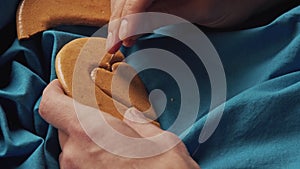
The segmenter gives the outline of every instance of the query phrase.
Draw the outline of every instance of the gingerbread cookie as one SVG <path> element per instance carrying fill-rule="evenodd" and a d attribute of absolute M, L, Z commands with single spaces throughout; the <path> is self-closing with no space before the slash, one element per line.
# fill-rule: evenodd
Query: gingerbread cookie
<path fill-rule="evenodd" d="M 57 26 L 62 25 L 77 25 L 98 26 L 102 26 L 108 23 L 111 14 L 110 9 L 110 0 L 46 0 L 39 1 L 33 0 L 23 0 L 20 4 L 17 11 L 16 18 L 17 30 L 18 38 L 21 39 L 28 38 L 33 35 L 44 30 Z"/>
<path fill-rule="evenodd" d="M 148 99 L 148 95 L 144 85 L 141 80 L 136 74 L 134 69 L 123 61 L 124 57 L 120 51 L 113 55 L 105 53 L 104 49 L 105 43 L 105 38 L 94 38 L 81 38 L 71 41 L 62 48 L 57 55 L 56 60 L 56 72 L 59 80 L 63 87 L 66 94 L 72 97 L 77 101 L 83 104 L 99 108 L 101 110 L 121 119 L 123 118 L 123 113 L 130 107 L 134 107 L 146 114 L 144 115 L 150 119 L 155 119 L 156 116 Z M 95 99 L 97 104 L 93 104 L 93 96 Z M 156 121 L 152 123 L 159 125 Z"/>

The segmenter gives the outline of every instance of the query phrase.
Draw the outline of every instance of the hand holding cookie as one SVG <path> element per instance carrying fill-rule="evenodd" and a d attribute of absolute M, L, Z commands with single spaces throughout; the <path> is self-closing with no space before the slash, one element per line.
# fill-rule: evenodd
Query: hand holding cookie
<path fill-rule="evenodd" d="M 117 155 L 106 150 L 94 143 L 82 128 L 75 111 L 72 98 L 65 95 L 62 87 L 58 80 L 55 80 L 50 83 L 44 91 L 39 112 L 44 119 L 58 129 L 59 135 L 59 140 L 62 151 L 59 157 L 60 168 L 64 169 L 71 168 L 89 169 L 93 168 L 106 169 L 133 169 L 164 169 L 168 168 L 177 169 L 199 169 L 198 165 L 190 156 L 184 144 L 180 141 L 178 137 L 173 134 L 162 130 L 156 126 L 150 123 L 139 123 L 125 119 L 122 121 L 107 114 L 108 113 L 103 113 L 107 122 L 115 129 L 124 135 L 141 139 L 157 135 L 163 132 L 165 132 L 165 139 L 162 139 L 151 142 L 153 146 L 145 147 L 141 147 L 138 145 L 128 148 L 122 141 L 115 139 L 106 140 L 108 142 L 125 147 L 119 151 L 125 150 L 126 152 L 131 151 L 135 152 L 135 148 L 141 148 L 146 151 L 146 149 L 153 149 L 158 146 L 164 145 L 170 142 L 170 144 L 174 141 L 178 143 L 171 149 L 164 153 L 154 156 L 146 158 L 130 158 Z M 133 109 L 126 110 L 126 116 L 134 116 L 135 121 L 144 121 L 145 119 L 141 113 Z M 96 135 L 105 136 L 110 134 L 101 124 L 98 129 L 98 126 L 93 133 Z M 91 107 L 79 104 L 81 110 L 88 112 L 92 112 L 97 110 Z"/>

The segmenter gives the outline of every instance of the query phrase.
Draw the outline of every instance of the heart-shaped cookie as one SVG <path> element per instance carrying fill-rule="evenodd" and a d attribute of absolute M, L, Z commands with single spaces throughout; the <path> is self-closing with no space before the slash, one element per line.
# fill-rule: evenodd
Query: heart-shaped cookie
<path fill-rule="evenodd" d="M 64 46 L 59 52 L 56 57 L 56 71 L 58 78 L 64 89 L 65 93 L 79 102 L 86 105 L 95 107 L 120 119 L 123 119 L 124 112 L 130 107 L 134 107 L 143 112 L 148 119 L 156 119 L 156 116 L 148 99 L 148 94 L 143 83 L 133 68 L 123 61 L 124 57 L 120 51 L 113 55 L 109 54 L 104 51 L 105 41 L 107 39 L 91 37 L 93 38 L 81 38 L 73 40 Z M 157 122 L 153 121 L 152 123 L 159 125 Z"/>

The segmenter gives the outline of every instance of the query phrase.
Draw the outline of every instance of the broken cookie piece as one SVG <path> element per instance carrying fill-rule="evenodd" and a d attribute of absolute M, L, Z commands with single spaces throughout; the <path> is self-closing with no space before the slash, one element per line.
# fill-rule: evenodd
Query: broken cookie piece
<path fill-rule="evenodd" d="M 156 119 L 156 116 L 148 99 L 148 95 L 144 85 L 139 77 L 131 66 L 121 61 L 125 58 L 120 51 L 113 55 L 108 54 L 103 50 L 105 45 L 105 38 L 94 38 L 81 38 L 71 41 L 62 48 L 57 55 L 56 60 L 56 72 L 59 80 L 63 87 L 66 94 L 72 97 L 79 102 L 86 105 L 95 107 L 120 119 L 123 119 L 123 115 L 129 107 L 134 107 L 143 112 L 146 117 L 150 119 Z M 159 126 L 157 122 L 153 121 L 151 122 Z M 93 101 L 94 97 L 96 103 L 95 105 Z M 113 85 L 118 87 L 112 88 Z"/>
<path fill-rule="evenodd" d="M 44 30 L 57 26 L 62 25 L 75 25 L 98 26 L 102 26 L 108 23 L 111 14 L 110 9 L 110 0 L 51 0 L 44 0 L 40 1 L 32 0 L 23 0 L 20 4 L 17 11 L 16 18 L 17 29 L 18 39 L 23 39 L 28 38 L 33 35 Z"/>

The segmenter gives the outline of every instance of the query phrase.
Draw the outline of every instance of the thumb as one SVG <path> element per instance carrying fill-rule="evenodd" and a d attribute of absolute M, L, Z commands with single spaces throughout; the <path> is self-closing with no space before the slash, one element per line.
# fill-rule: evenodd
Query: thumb
<path fill-rule="evenodd" d="M 133 107 L 131 108 L 130 108 L 125 112 L 123 121 L 134 130 L 142 137 L 150 137 L 163 133 L 163 130 L 158 127 L 152 123 L 151 124 L 151 120 L 147 119 L 143 114 L 143 113 L 137 110 L 137 109 Z"/>
<path fill-rule="evenodd" d="M 42 118 L 55 127 L 61 130 L 67 134 L 68 134 L 70 129 L 74 128 L 76 123 L 77 119 L 73 105 L 73 102 L 71 98 L 65 95 L 61 85 L 59 81 L 57 79 L 53 81 L 45 88 L 45 89 L 43 93 L 39 108 L 39 112 Z"/>
<path fill-rule="evenodd" d="M 181 141 L 175 134 L 174 134 L 170 132 L 166 131 L 163 130 L 158 127 L 150 122 L 143 114 L 136 109 L 134 108 L 130 108 L 125 112 L 124 116 L 124 120 L 123 121 L 140 135 L 141 137 L 151 141 L 156 144 L 151 144 L 152 148 L 159 150 L 166 150 L 172 148 L 182 142 Z"/>

